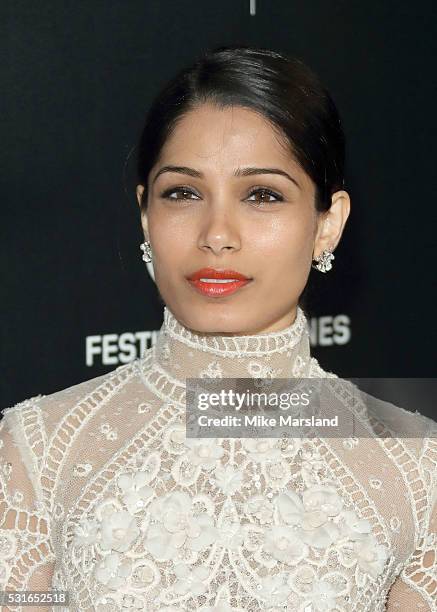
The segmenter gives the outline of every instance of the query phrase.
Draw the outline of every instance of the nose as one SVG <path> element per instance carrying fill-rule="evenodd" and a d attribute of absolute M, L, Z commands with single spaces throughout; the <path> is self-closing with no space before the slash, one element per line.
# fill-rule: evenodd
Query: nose
<path fill-rule="evenodd" d="M 241 248 L 240 236 L 235 219 L 231 217 L 230 212 L 221 210 L 209 210 L 201 231 L 199 235 L 198 245 L 201 250 L 212 251 L 215 255 L 219 255 L 223 252 L 236 251 Z"/>

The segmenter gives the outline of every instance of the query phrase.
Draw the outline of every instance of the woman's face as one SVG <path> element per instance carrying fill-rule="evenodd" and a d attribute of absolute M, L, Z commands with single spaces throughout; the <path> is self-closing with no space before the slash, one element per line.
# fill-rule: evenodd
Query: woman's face
<path fill-rule="evenodd" d="M 187 114 L 179 123 L 163 148 L 159 159 L 149 174 L 147 211 L 141 216 L 145 235 L 151 242 L 155 280 L 162 298 L 179 321 L 189 328 L 201 332 L 240 334 L 264 333 L 283 329 L 294 321 L 299 298 L 306 284 L 310 270 L 317 232 L 322 217 L 314 210 L 315 187 L 312 181 L 280 143 L 270 124 L 255 112 L 241 107 L 219 108 L 206 104 Z M 216 297 L 200 290 L 187 279 L 195 272 L 206 267 L 237 272 L 252 280 L 233 292 Z M 139 184 L 137 194 L 139 200 L 144 187 Z M 171 171 L 166 166 L 178 167 Z"/>

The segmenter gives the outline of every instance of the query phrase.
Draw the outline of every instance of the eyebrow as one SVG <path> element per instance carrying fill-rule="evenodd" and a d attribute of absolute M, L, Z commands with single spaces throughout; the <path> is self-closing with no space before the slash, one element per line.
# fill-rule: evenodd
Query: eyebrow
<path fill-rule="evenodd" d="M 239 168 L 234 171 L 234 176 L 238 177 L 243 176 L 249 176 L 263 174 L 277 174 L 285 177 L 295 184 L 301 190 L 300 184 L 293 177 L 283 170 L 279 168 L 268 168 L 248 167 L 246 168 Z M 167 165 L 160 168 L 154 178 L 152 184 L 156 181 L 159 176 L 164 173 L 169 172 L 177 173 L 187 175 L 197 178 L 204 178 L 203 173 L 192 168 L 184 166 Z"/>

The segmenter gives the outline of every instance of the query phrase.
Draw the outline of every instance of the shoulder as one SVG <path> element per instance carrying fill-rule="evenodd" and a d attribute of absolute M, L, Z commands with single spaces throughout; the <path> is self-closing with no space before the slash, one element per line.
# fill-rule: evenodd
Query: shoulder
<path fill-rule="evenodd" d="M 309 377 L 314 378 L 338 378 L 338 376 L 334 373 L 323 369 L 320 365 L 318 361 L 315 357 L 311 357 L 310 360 Z"/>
<path fill-rule="evenodd" d="M 62 420 L 66 418 L 75 408 L 89 404 L 96 404 L 104 401 L 106 397 L 114 393 L 125 385 L 130 379 L 136 375 L 137 369 L 136 360 L 118 367 L 110 372 L 80 382 L 49 394 L 40 394 L 23 400 L 2 410 L 1 428 L 7 426 L 15 432 L 15 437 L 22 437 L 30 443 L 32 448 L 39 448 L 39 452 L 43 453 L 47 443 L 47 438 Z M 34 445 L 36 440 L 39 445 Z"/>
<path fill-rule="evenodd" d="M 437 439 L 437 422 L 430 417 L 423 414 L 417 409 L 413 412 L 391 402 L 382 399 L 365 390 L 351 380 L 345 379 L 332 372 L 324 370 L 313 356 L 310 365 L 310 377 L 328 379 L 323 384 L 324 389 L 331 392 L 348 407 L 355 416 L 361 416 L 370 426 L 376 436 L 397 438 L 405 440 L 417 440 L 414 444 L 417 452 L 418 458 L 426 441 L 427 445 L 433 446 L 432 441 Z"/>

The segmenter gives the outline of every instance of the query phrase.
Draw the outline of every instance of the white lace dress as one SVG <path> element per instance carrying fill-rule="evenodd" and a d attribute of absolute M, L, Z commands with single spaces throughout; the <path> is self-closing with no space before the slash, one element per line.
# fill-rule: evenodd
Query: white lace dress
<path fill-rule="evenodd" d="M 339 439 L 221 438 L 187 439 L 185 435 L 185 380 L 189 377 L 337 377 L 323 370 L 310 354 L 308 323 L 301 308 L 292 326 L 280 332 L 243 337 L 196 334 L 182 326 L 167 308 L 157 343 L 140 358 L 107 374 L 50 395 L 31 398 L 5 410 L 0 426 L 0 588 L 14 591 L 64 589 L 70 593 L 70 610 L 118 610 L 235 612 L 267 610 L 271 612 L 435 611 L 437 588 L 436 565 L 437 535 L 436 481 L 437 443 L 435 436 L 401 438 L 365 435 Z M 394 417 L 411 418 L 412 425 L 425 417 L 394 407 Z M 22 610 L 48 609 L 23 606 Z"/>

